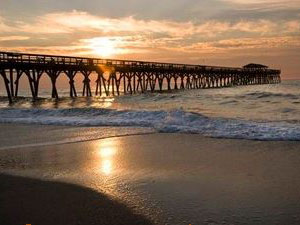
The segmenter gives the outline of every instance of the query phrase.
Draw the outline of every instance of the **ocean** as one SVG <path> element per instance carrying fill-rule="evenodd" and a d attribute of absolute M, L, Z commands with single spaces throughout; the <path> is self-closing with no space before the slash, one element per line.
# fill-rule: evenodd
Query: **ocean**
<path fill-rule="evenodd" d="M 279 84 L 242 86 L 227 88 L 204 89 L 149 93 L 132 95 L 125 95 L 110 97 L 93 97 L 89 98 L 81 97 L 72 99 L 68 97 L 68 89 L 60 89 L 58 94 L 62 97 L 58 100 L 50 99 L 50 89 L 41 89 L 39 94 L 42 98 L 35 102 L 28 97 L 19 98 L 13 105 L 8 105 L 6 98 L 0 97 L 0 123 L 13 123 L 76 126 L 115 127 L 135 127 L 147 129 L 151 128 L 157 132 L 178 133 L 188 133 L 199 134 L 210 137 L 261 140 L 300 140 L 300 81 L 288 80 Z"/>

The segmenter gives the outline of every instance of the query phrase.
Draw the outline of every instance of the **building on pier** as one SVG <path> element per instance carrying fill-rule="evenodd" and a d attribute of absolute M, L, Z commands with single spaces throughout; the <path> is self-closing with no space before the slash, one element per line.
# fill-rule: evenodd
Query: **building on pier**
<path fill-rule="evenodd" d="M 245 69 L 268 69 L 269 67 L 265 65 L 259 64 L 252 63 L 248 64 L 242 67 Z"/>

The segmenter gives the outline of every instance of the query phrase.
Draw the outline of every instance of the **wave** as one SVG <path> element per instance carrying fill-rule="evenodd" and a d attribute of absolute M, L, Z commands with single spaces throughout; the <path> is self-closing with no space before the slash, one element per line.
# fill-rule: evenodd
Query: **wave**
<path fill-rule="evenodd" d="M 250 92 L 252 93 L 247 93 L 246 96 L 254 97 L 259 99 L 264 98 L 270 98 L 274 97 L 277 98 L 279 97 L 289 99 L 299 99 L 300 97 L 300 95 L 298 94 L 293 94 L 287 93 L 289 94 L 284 93 L 280 93 L 266 92 Z"/>
<path fill-rule="evenodd" d="M 223 138 L 251 139 L 254 140 L 289 140 L 300 141 L 300 128 L 299 124 L 292 124 L 284 122 L 259 122 L 233 119 L 217 118 L 210 118 L 197 113 L 187 112 L 180 110 L 166 111 L 160 110 L 156 111 L 136 110 L 120 110 L 108 109 L 86 108 L 54 109 L 28 109 L 4 108 L 0 110 L 0 122 L 5 123 L 18 123 L 33 124 L 54 125 L 77 126 L 122 126 L 147 127 L 154 128 L 157 132 L 178 133 L 188 133 L 201 134 L 205 136 Z"/>

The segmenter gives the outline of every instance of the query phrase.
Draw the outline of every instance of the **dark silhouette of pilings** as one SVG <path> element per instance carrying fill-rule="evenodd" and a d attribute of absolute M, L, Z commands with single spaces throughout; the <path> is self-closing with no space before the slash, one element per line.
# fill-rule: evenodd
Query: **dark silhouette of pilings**
<path fill-rule="evenodd" d="M 130 94 L 168 90 L 216 88 L 230 87 L 244 85 L 270 84 L 281 83 L 280 75 L 281 71 L 267 68 L 248 68 L 218 67 L 199 65 L 193 65 L 161 63 L 120 60 L 115 60 L 84 58 L 75 57 L 44 55 L 13 53 L 9 52 L 0 52 L 0 74 L 3 80 L 9 102 L 13 102 L 13 97 L 18 97 L 19 85 L 19 81 L 22 76 L 26 75 L 33 100 L 38 98 L 39 90 L 39 82 L 42 76 L 48 76 L 51 82 L 52 88 L 51 98 L 55 98 L 59 97 L 56 85 L 58 77 L 65 75 L 69 79 L 70 91 L 69 93 L 70 97 L 77 97 L 77 92 L 75 86 L 75 76 L 82 76 L 83 84 L 82 96 L 92 96 L 91 83 L 91 73 L 97 74 L 95 96 L 110 95 L 120 95 L 122 85 L 124 94 Z"/>
<path fill-rule="evenodd" d="M 8 79 L 6 75 L 6 74 L 5 70 L 0 70 L 0 73 L 3 79 L 7 94 L 8 99 L 10 103 L 12 103 L 12 99 L 11 90 L 9 86 L 10 81 Z"/>
<path fill-rule="evenodd" d="M 74 79 L 76 74 L 77 74 L 77 71 L 71 70 L 66 70 L 65 73 L 69 79 L 70 90 L 69 94 L 70 92 L 70 97 L 77 97 L 77 93 L 75 87 L 75 83 Z"/>

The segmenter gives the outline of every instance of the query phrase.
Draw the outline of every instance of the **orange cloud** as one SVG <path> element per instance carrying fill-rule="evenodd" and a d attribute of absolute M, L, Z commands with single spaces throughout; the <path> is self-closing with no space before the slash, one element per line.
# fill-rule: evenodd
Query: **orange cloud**
<path fill-rule="evenodd" d="M 149 20 L 151 21 L 138 20 L 132 17 L 128 17 L 115 19 L 103 17 L 94 16 L 84 12 L 73 11 L 71 12 L 67 12 L 53 13 L 47 14 L 36 19 L 37 22 L 32 24 L 21 23 L 18 27 L 19 31 L 29 33 L 70 33 L 79 30 L 91 31 L 92 32 L 100 31 L 104 33 L 113 32 L 129 32 L 136 33 L 140 32 L 149 33 L 155 32 L 157 33 L 162 32 L 177 36 L 192 34 L 194 30 L 194 25 L 190 22 L 184 23 L 180 23 L 169 21 L 161 21 Z"/>
<path fill-rule="evenodd" d="M 13 29 L 9 26 L 7 25 L 5 19 L 4 18 L 0 16 L 0 31 L 3 32 L 11 32 Z"/>
<path fill-rule="evenodd" d="M 223 52 L 234 49 L 245 49 L 243 50 L 252 49 L 273 49 L 277 48 L 296 47 L 300 47 L 300 37 L 294 37 L 287 36 L 283 37 L 273 37 L 265 38 L 267 37 L 255 38 L 247 38 L 229 39 L 217 41 L 201 43 L 197 43 L 190 46 L 183 48 L 187 51 L 208 52 L 219 51 L 217 52 L 223 51 Z"/>
<path fill-rule="evenodd" d="M 132 34 L 136 35 L 139 34 L 150 35 L 154 33 L 159 33 L 171 36 L 172 37 L 184 37 L 194 35 L 205 35 L 208 37 L 213 37 L 226 32 L 244 32 L 265 34 L 274 33 L 283 30 L 291 32 L 298 32 L 297 27 L 300 24 L 295 21 L 283 21 L 273 22 L 268 20 L 248 21 L 241 21 L 234 23 L 215 21 L 210 21 L 200 24 L 195 24 L 190 21 L 188 22 L 179 22 L 163 20 L 138 20 L 133 17 L 115 18 L 100 17 L 91 15 L 85 12 L 73 11 L 71 12 L 66 12 L 52 13 L 36 18 L 36 22 L 30 24 L 22 22 L 16 25 L 16 28 L 19 32 L 35 34 L 53 34 L 58 33 L 65 34 L 83 31 L 92 33 L 101 32 L 104 34 L 120 34 L 126 32 L 126 35 Z M 2 23 L 2 26 L 8 26 Z"/>
<path fill-rule="evenodd" d="M 289 33 L 296 32 L 300 32 L 300 21 L 296 20 L 293 20 L 286 23 L 286 32 L 291 32 Z"/>
<path fill-rule="evenodd" d="M 287 40 L 286 36 L 300 33 L 300 22 L 295 20 L 273 22 L 268 20 L 246 21 L 242 20 L 238 22 L 234 23 L 215 21 L 208 21 L 201 24 L 197 24 L 190 22 L 180 22 L 161 20 L 139 20 L 133 17 L 117 18 L 110 18 L 94 16 L 86 12 L 73 11 L 67 12 L 50 13 L 36 19 L 34 23 L 17 22 L 13 30 L 20 35 L 9 35 L 1 37 L 0 41 L 15 40 L 28 40 L 32 35 L 40 40 L 44 38 L 44 34 L 59 34 L 66 39 L 71 41 L 64 42 L 64 46 L 56 42 L 55 46 L 78 49 L 104 50 L 105 42 L 112 46 L 116 55 L 121 54 L 129 53 L 131 49 L 142 52 L 156 51 L 156 49 L 173 49 L 182 50 L 193 49 L 215 51 L 219 49 L 236 47 L 241 48 L 253 48 L 259 45 L 274 47 L 274 43 L 280 43 L 284 40 L 291 44 L 297 44 L 299 40 L 292 42 L 293 38 Z M 0 17 L 0 25 L 4 30 L 3 35 L 8 30 L 12 29 L 5 23 L 4 19 Z M 250 38 L 236 39 L 241 32 L 249 33 Z M 44 39 L 43 47 L 46 47 L 48 39 Z M 280 32 L 284 37 L 278 36 Z M 220 40 L 214 43 L 214 39 Z"/>
<path fill-rule="evenodd" d="M 283 20 L 279 21 L 261 20 L 251 21 L 241 20 L 237 22 L 228 22 L 212 20 L 201 23 L 171 21 L 167 20 L 141 20 L 134 17 L 112 18 L 94 16 L 86 12 L 73 11 L 69 12 L 50 13 L 36 18 L 32 23 L 24 22 L 10 21 L 14 26 L 10 27 L 5 19 L 0 17 L 0 28 L 1 32 L 0 43 L 1 50 L 68 55 L 83 55 L 103 57 L 128 58 L 144 60 L 167 61 L 194 63 L 207 63 L 201 58 L 227 58 L 239 55 L 255 54 L 274 55 L 286 51 L 291 51 L 290 55 L 296 55 L 300 46 L 300 22 L 296 20 Z"/>
<path fill-rule="evenodd" d="M 13 41 L 22 40 L 26 40 L 30 39 L 30 37 L 24 36 L 3 36 L 5 37 L 0 37 L 0 41 Z"/>

